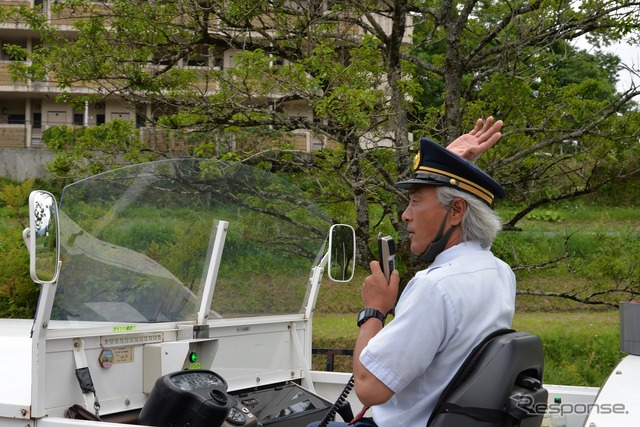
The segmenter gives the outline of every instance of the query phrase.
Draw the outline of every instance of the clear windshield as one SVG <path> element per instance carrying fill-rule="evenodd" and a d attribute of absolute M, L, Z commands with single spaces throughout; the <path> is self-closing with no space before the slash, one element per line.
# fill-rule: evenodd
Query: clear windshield
<path fill-rule="evenodd" d="M 200 303 L 218 222 L 226 220 L 229 224 L 209 317 L 240 317 L 300 313 L 306 305 L 310 270 L 319 260 L 330 224 L 328 217 L 310 203 L 298 188 L 272 174 L 240 164 L 188 159 L 178 159 L 131 166 L 95 176 L 67 186 L 60 199 L 60 217 L 62 266 L 52 315 L 52 319 L 127 322 L 153 322 L 195 320 Z"/>

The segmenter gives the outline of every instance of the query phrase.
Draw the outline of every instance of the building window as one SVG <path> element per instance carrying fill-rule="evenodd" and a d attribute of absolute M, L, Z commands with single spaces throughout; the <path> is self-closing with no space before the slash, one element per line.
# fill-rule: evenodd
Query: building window
<path fill-rule="evenodd" d="M 33 118 L 32 127 L 36 129 L 41 129 L 42 127 L 42 114 L 40 113 L 33 113 Z"/>
<path fill-rule="evenodd" d="M 84 122 L 84 114 L 82 113 L 74 113 L 73 116 L 73 124 L 78 126 L 82 126 Z"/>
<path fill-rule="evenodd" d="M 146 117 L 141 113 L 136 113 L 136 128 L 138 128 L 145 127 L 146 123 Z"/>
<path fill-rule="evenodd" d="M 130 114 L 126 112 L 112 112 L 111 115 L 111 120 L 118 119 L 126 120 L 130 120 Z"/>
<path fill-rule="evenodd" d="M 8 124 L 25 124 L 25 122 L 26 118 L 24 114 L 8 114 Z"/>

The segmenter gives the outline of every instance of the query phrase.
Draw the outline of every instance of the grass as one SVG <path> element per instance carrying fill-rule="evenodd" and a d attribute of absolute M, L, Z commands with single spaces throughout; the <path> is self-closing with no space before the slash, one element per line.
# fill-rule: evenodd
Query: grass
<path fill-rule="evenodd" d="M 637 206 L 608 206 L 601 204 L 587 204 L 576 202 L 572 203 L 566 202 L 556 207 L 536 209 L 516 224 L 521 229 L 550 231 L 575 226 L 581 228 L 587 226 L 591 230 L 603 229 L 608 230 L 623 226 L 640 226 L 640 219 Z M 508 206 L 498 208 L 501 217 L 506 220 L 514 215 L 518 209 Z"/>
<path fill-rule="evenodd" d="M 524 312 L 516 313 L 513 324 L 514 329 L 529 332 L 541 337 L 545 353 L 545 383 L 550 384 L 593 386 L 601 386 L 623 355 L 619 350 L 619 317 L 617 311 L 592 312 Z M 313 344 L 314 348 L 353 348 L 357 332 L 355 321 L 355 314 L 319 314 L 314 317 Z M 335 356 L 335 370 L 346 372 L 351 370 L 351 356 Z M 325 370 L 325 356 L 314 356 L 313 369 Z"/>
<path fill-rule="evenodd" d="M 551 384 L 559 384 L 593 386 L 601 386 L 624 354 L 620 352 L 619 329 L 619 315 L 617 311 L 607 311 L 605 312 L 530 312 L 518 313 L 514 319 L 514 329 L 527 331 L 541 337 L 545 352 L 545 382 Z"/>

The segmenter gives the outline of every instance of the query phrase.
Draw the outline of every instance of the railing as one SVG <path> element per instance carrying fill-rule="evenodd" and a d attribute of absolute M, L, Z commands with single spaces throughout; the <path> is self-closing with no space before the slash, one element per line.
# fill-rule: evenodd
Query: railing
<path fill-rule="evenodd" d="M 4 0 L 0 2 L 0 7 L 7 9 L 20 6 L 27 7 L 31 7 L 31 2 L 28 0 Z M 0 27 L 10 27 L 24 23 L 24 20 L 15 20 L 5 19 L 0 25 Z"/>
<path fill-rule="evenodd" d="M 319 355 L 326 355 L 326 371 L 330 371 L 330 372 L 334 371 L 335 356 L 353 356 L 353 349 L 342 349 L 320 348 L 312 348 L 312 354 Z"/>
<path fill-rule="evenodd" d="M 23 80 L 14 81 L 10 70 L 9 65 L 12 61 L 2 60 L 0 63 L 0 86 L 7 86 L 24 85 L 27 83 Z"/>
<path fill-rule="evenodd" d="M 0 127 L 0 147 L 17 147 L 15 148 L 25 147 L 26 135 L 26 129 L 25 125 L 2 124 Z"/>
<path fill-rule="evenodd" d="M 88 20 L 93 14 L 100 13 L 108 15 L 109 11 L 109 7 L 95 3 L 91 4 L 83 5 L 79 5 L 72 8 L 66 8 L 60 12 L 52 12 L 50 3 L 45 13 L 50 19 L 52 24 L 63 26 L 71 26 L 78 21 L 83 20 Z"/>
<path fill-rule="evenodd" d="M 0 147 L 43 147 L 42 135 L 44 130 L 51 126 L 61 125 L 68 126 L 75 126 L 66 122 L 49 122 L 41 121 L 36 127 L 30 123 L 10 124 L 0 122 Z M 161 153 L 174 152 L 185 152 L 192 148 L 187 135 L 180 135 L 168 130 L 163 130 L 152 127 L 140 127 L 140 139 L 150 148 Z M 309 153 L 328 146 L 334 146 L 336 143 L 330 143 L 306 130 L 295 130 L 291 135 L 283 138 L 290 142 L 295 150 Z M 269 146 L 269 141 L 265 140 L 264 147 Z M 230 146 L 229 149 L 237 149 L 242 147 Z M 89 126 L 96 126 L 94 123 Z M 30 142 L 26 141 L 29 137 Z"/>

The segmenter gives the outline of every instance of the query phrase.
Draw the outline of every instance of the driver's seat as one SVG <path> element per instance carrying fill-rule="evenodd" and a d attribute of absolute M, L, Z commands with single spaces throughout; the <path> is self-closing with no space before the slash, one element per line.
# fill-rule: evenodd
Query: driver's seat
<path fill-rule="evenodd" d="M 474 348 L 441 396 L 428 422 L 427 427 L 540 427 L 546 406 L 548 393 L 542 385 L 544 358 L 542 344 L 539 337 L 528 333 L 506 329 L 493 332 Z"/>

